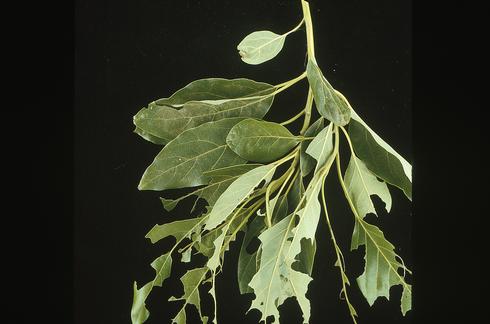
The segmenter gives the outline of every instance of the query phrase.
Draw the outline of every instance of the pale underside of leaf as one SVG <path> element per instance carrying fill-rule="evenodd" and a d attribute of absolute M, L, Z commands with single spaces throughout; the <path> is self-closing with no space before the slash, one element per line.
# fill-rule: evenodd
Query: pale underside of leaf
<path fill-rule="evenodd" d="M 152 262 L 151 267 L 156 270 L 156 275 L 154 279 L 146 284 L 140 289 L 137 288 L 137 284 L 138 283 L 134 282 L 134 293 L 133 302 L 131 310 L 131 316 L 132 324 L 142 324 L 147 320 L 149 316 L 149 312 L 146 308 L 145 302 L 152 290 L 155 285 L 161 287 L 164 281 L 169 277 L 171 272 L 172 260 L 171 253 L 166 253 L 158 258 Z"/>
<path fill-rule="evenodd" d="M 354 155 L 352 155 L 344 177 L 344 181 L 346 185 L 348 193 L 360 217 L 363 217 L 369 213 L 377 214 L 373 203 L 371 199 L 371 195 L 378 195 L 385 204 L 385 209 L 389 212 L 391 208 L 392 200 L 386 183 L 377 180 L 376 176 L 369 171 L 363 162 Z"/>
<path fill-rule="evenodd" d="M 357 278 L 357 282 L 363 294 L 370 305 L 374 303 L 377 298 L 383 296 L 389 299 L 389 291 L 392 286 L 397 285 L 402 285 L 403 291 L 401 299 L 401 305 L 402 313 L 404 314 L 411 309 L 411 285 L 406 282 L 404 277 L 398 272 L 406 267 L 397 260 L 397 256 L 394 251 L 394 247 L 390 242 L 386 240 L 383 234 L 379 228 L 368 223 L 359 217 L 356 217 L 355 227 L 352 239 L 351 250 L 357 249 L 360 245 L 365 245 L 365 269 L 362 275 Z"/>
<path fill-rule="evenodd" d="M 321 167 L 323 167 L 327 160 L 331 155 L 334 149 L 332 132 L 333 126 L 331 122 L 330 124 L 317 134 L 308 146 L 305 152 L 312 157 L 317 161 L 315 169 L 315 175 Z"/>
<path fill-rule="evenodd" d="M 243 174 L 261 165 L 259 164 L 243 164 L 239 165 L 229 166 L 205 172 L 203 174 L 211 180 L 208 185 L 176 199 L 161 198 L 162 204 L 167 211 L 173 210 L 180 201 L 193 195 L 197 196 L 196 201 L 197 204 L 197 199 L 201 198 L 206 200 L 209 206 L 213 206 L 219 197 L 233 181 Z"/>
<path fill-rule="evenodd" d="M 242 60 L 246 63 L 254 65 L 263 63 L 275 57 L 281 50 L 285 42 L 286 35 L 279 35 L 270 31 L 256 31 L 246 36 L 237 47 Z"/>
<path fill-rule="evenodd" d="M 309 275 L 292 269 L 291 264 L 295 261 L 286 259 L 286 254 L 283 252 L 288 249 L 289 243 L 292 233 L 289 229 L 291 219 L 291 215 L 285 218 L 262 233 L 259 237 L 262 243 L 260 259 L 260 266 L 258 271 L 253 277 L 248 285 L 254 290 L 255 297 L 250 308 L 259 310 L 262 314 L 261 321 L 265 321 L 268 316 L 274 316 L 272 323 L 278 322 L 280 317 L 278 307 L 288 298 L 295 297 L 297 300 L 303 313 L 304 323 L 308 323 L 310 314 L 310 307 L 309 302 L 305 295 L 311 278 Z"/>
<path fill-rule="evenodd" d="M 184 287 L 184 295 L 178 298 L 174 297 L 170 297 L 169 301 L 175 301 L 184 300 L 185 302 L 181 309 L 174 318 L 172 323 L 181 324 L 186 324 L 186 305 L 194 305 L 197 309 L 202 321 L 207 323 L 207 317 L 203 316 L 201 312 L 200 296 L 199 289 L 200 284 L 203 282 L 209 269 L 205 267 L 201 268 L 198 268 L 187 271 L 181 278 L 181 281 Z"/>
<path fill-rule="evenodd" d="M 271 164 L 258 167 L 242 175 L 229 186 L 217 200 L 211 211 L 205 227 L 206 230 L 211 230 L 220 224 L 245 200 L 262 181 L 268 182 L 272 177 L 277 166 Z"/>

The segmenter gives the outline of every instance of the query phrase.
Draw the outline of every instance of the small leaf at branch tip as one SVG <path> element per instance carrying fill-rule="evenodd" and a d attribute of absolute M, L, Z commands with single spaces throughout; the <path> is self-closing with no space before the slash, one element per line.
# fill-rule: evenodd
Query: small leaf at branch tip
<path fill-rule="evenodd" d="M 280 52 L 284 44 L 285 35 L 279 35 L 269 31 L 257 31 L 250 34 L 243 39 L 237 47 L 242 60 L 247 64 L 256 65 L 272 59 Z"/>

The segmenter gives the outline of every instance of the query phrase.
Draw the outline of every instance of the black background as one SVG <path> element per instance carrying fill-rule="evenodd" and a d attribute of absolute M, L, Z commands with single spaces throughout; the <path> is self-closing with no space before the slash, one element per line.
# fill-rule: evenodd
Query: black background
<path fill-rule="evenodd" d="M 75 196 L 74 253 L 75 323 L 129 323 L 133 280 L 142 285 L 153 278 L 153 270 L 148 264 L 171 245 L 167 241 L 153 246 L 143 237 L 154 224 L 185 218 L 191 203 L 181 205 L 171 213 L 164 212 L 158 199 L 159 193 L 138 191 L 136 187 L 142 173 L 160 149 L 133 133 L 132 116 L 150 101 L 164 97 L 193 80 L 208 77 L 245 77 L 274 84 L 285 81 L 301 73 L 304 68 L 305 42 L 303 29 L 289 36 L 281 53 L 273 60 L 254 67 L 241 62 L 235 48 L 241 39 L 253 30 L 270 30 L 280 33 L 288 31 L 301 19 L 300 1 L 99 1 L 95 2 L 77 1 L 75 15 Z M 411 1 L 371 1 L 337 0 L 333 1 L 311 1 L 317 59 L 325 75 L 334 86 L 345 94 L 355 109 L 371 127 L 409 161 L 413 161 L 411 110 Z M 409 323 L 413 312 L 402 318 L 399 308 L 400 286 L 391 290 L 391 302 L 380 298 L 371 309 L 358 291 L 354 278 L 362 273 L 362 252 L 347 252 L 352 228 L 352 218 L 335 177 L 329 176 L 327 191 L 334 228 L 347 260 L 347 270 L 352 280 L 350 295 L 360 317 L 360 323 Z M 340 281 L 327 229 L 322 220 L 317 232 L 318 253 L 309 293 L 312 309 L 311 323 L 351 323 L 345 303 L 339 300 Z M 240 296 L 236 279 L 237 243 L 225 260 L 224 272 L 217 282 L 219 320 L 223 323 L 256 323 L 260 317 L 255 310 L 246 315 L 252 296 Z M 409 266 L 413 264 L 411 256 L 411 219 L 410 204 L 399 190 L 389 187 L 393 197 L 393 207 L 390 215 L 383 211 L 381 202 L 377 201 L 379 218 L 369 217 L 370 221 L 379 225 Z M 165 301 L 173 294 L 181 295 L 179 278 L 186 267 L 177 265 L 162 288 L 155 288 L 147 303 L 151 315 L 147 323 L 168 323 L 177 311 L 179 304 Z M 278 96 L 266 119 L 281 122 L 293 115 L 303 106 L 307 83 L 303 83 Z M 281 307 L 281 323 L 301 323 L 301 314 L 298 306 L 291 300 Z M 189 312 L 189 323 L 194 323 L 195 317 Z M 417 307 L 417 294 L 413 303 Z"/>

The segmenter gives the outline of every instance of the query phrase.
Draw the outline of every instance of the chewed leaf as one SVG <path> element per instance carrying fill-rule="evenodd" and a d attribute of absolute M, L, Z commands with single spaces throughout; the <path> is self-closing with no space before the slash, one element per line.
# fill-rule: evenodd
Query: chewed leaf
<path fill-rule="evenodd" d="M 178 298 L 174 297 L 170 297 L 169 301 L 177 301 L 182 300 L 186 302 L 184 304 L 171 323 L 182 324 L 186 324 L 186 305 L 194 305 L 197 309 L 202 321 L 207 323 L 207 317 L 203 316 L 201 312 L 201 305 L 200 298 L 199 287 L 204 280 L 209 269 L 205 267 L 201 268 L 198 268 L 187 271 L 181 278 L 181 281 L 184 287 L 184 292 L 183 296 Z"/>
<path fill-rule="evenodd" d="M 246 63 L 254 65 L 263 63 L 275 57 L 281 50 L 285 42 L 286 35 L 279 35 L 269 31 L 256 31 L 246 36 L 237 47 L 242 60 Z"/>
<path fill-rule="evenodd" d="M 412 196 L 411 172 L 412 168 L 410 164 L 389 145 L 382 139 L 352 110 L 352 121 L 349 125 L 349 134 L 356 154 L 366 165 L 369 170 L 385 181 L 403 190 L 406 196 L 411 200 Z"/>
<path fill-rule="evenodd" d="M 334 149 L 333 142 L 332 130 L 333 128 L 331 123 L 329 126 L 325 127 L 322 131 L 318 133 L 308 146 L 306 150 L 306 153 L 318 161 L 315 170 L 315 174 L 322 167 L 323 167 L 327 160 L 331 155 Z"/>
<path fill-rule="evenodd" d="M 354 155 L 352 156 L 345 174 L 344 181 L 346 185 L 348 193 L 351 197 L 353 203 L 360 217 L 363 217 L 369 213 L 377 214 L 371 199 L 371 195 L 376 195 L 382 199 L 385 203 L 385 207 L 388 213 L 390 211 L 392 200 L 387 186 L 384 182 L 377 180 L 376 176 L 369 171 L 363 162 Z"/>
<path fill-rule="evenodd" d="M 170 275 L 172 263 L 172 258 L 170 253 L 166 253 L 158 258 L 152 262 L 151 266 L 155 269 L 156 273 L 155 279 L 149 282 L 139 289 L 137 287 L 137 282 L 134 283 L 134 293 L 133 302 L 131 310 L 131 316 L 132 324 L 139 324 L 143 323 L 147 320 L 149 316 L 149 312 L 146 308 L 145 302 L 147 298 L 155 285 L 161 287 L 164 280 L 168 278 Z"/>
<path fill-rule="evenodd" d="M 356 219 L 351 246 L 351 250 L 357 249 L 360 245 L 365 245 L 365 270 L 363 274 L 357 278 L 357 282 L 361 291 L 370 305 L 374 303 L 377 298 L 383 296 L 389 299 L 389 290 L 394 285 L 402 285 L 403 291 L 401 299 L 401 305 L 402 313 L 404 314 L 411 309 L 411 285 L 406 282 L 404 277 L 398 272 L 406 267 L 398 261 L 394 250 L 394 246 L 388 241 L 385 238 L 382 231 L 377 227 L 368 223 L 359 217 L 356 217 Z"/>

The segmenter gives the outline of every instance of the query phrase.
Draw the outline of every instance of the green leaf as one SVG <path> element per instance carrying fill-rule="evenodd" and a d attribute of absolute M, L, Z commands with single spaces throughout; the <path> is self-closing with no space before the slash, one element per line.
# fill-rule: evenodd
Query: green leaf
<path fill-rule="evenodd" d="M 315 170 L 315 175 L 319 169 L 324 166 L 327 160 L 331 155 L 334 149 L 332 132 L 333 126 L 331 123 L 329 126 L 325 127 L 312 141 L 307 148 L 305 152 L 317 160 L 317 164 Z"/>
<path fill-rule="evenodd" d="M 183 88 L 175 92 L 171 97 L 160 99 L 155 102 L 156 105 L 179 107 L 190 101 L 201 101 L 213 103 L 216 102 L 223 102 L 223 100 L 257 96 L 268 94 L 270 94 L 274 89 L 273 85 L 244 78 L 231 79 L 217 78 L 207 78 L 194 81 L 190 83 Z"/>
<path fill-rule="evenodd" d="M 404 191 L 405 195 L 412 200 L 411 165 L 390 146 L 383 140 L 352 110 L 352 120 L 349 126 L 349 133 L 356 155 L 366 164 L 367 168 L 380 178 Z"/>
<path fill-rule="evenodd" d="M 200 218 L 195 218 L 184 220 L 177 221 L 161 225 L 156 225 L 147 233 L 145 237 L 151 240 L 153 244 L 169 236 L 174 236 L 177 242 L 179 242 L 186 237 L 190 239 L 190 235 L 200 229 L 200 225 L 205 221 L 202 217 Z"/>
<path fill-rule="evenodd" d="M 193 195 L 197 196 L 197 199 L 202 198 L 206 200 L 209 206 L 213 206 L 219 197 L 229 185 L 241 175 L 261 165 L 259 164 L 242 164 L 238 165 L 230 166 L 204 172 L 204 175 L 210 179 L 209 185 L 208 185 L 176 199 L 160 198 L 163 205 L 166 210 L 169 211 L 173 210 L 180 201 Z"/>
<path fill-rule="evenodd" d="M 246 160 L 265 163 L 273 161 L 283 156 L 299 143 L 300 139 L 289 132 L 287 128 L 279 124 L 271 122 L 261 121 L 250 119 L 245 119 L 234 126 L 230 131 L 227 137 L 226 142 L 231 149 L 238 155 Z"/>
<path fill-rule="evenodd" d="M 169 106 L 162 106 L 154 104 L 150 104 L 148 108 L 141 110 L 134 118 L 134 122 L 137 127 L 154 138 L 163 139 L 159 141 L 169 141 L 173 139 L 185 130 L 190 129 L 211 121 L 215 121 L 226 118 L 239 117 L 243 117 L 262 118 L 268 111 L 273 101 L 274 97 L 270 95 L 266 95 L 249 99 L 245 98 L 234 100 L 230 100 L 220 103 L 209 103 L 198 101 L 186 102 L 180 110 Z"/>
<path fill-rule="evenodd" d="M 247 249 L 254 238 L 256 237 L 264 230 L 265 226 L 264 217 L 256 216 L 248 226 L 243 239 L 239 255 L 238 264 L 238 279 L 239 289 L 241 294 L 252 293 L 253 289 L 248 285 L 258 269 L 257 258 L 257 250 L 251 254 L 247 252 Z"/>
<path fill-rule="evenodd" d="M 164 280 L 170 276 L 171 271 L 172 259 L 170 252 L 161 256 L 152 262 L 151 265 L 156 271 L 156 275 L 154 279 L 146 284 L 140 289 L 137 288 L 137 284 L 138 283 L 134 282 L 134 293 L 133 302 L 131 310 L 131 316 L 132 324 L 139 324 L 143 323 L 147 320 L 149 316 L 149 312 L 146 308 L 145 302 L 147 298 L 151 292 L 154 286 L 162 286 Z"/>
<path fill-rule="evenodd" d="M 360 217 L 363 217 L 369 213 L 377 214 L 373 203 L 371 199 L 371 195 L 376 195 L 382 199 L 385 203 L 385 207 L 388 213 L 390 211 L 392 202 L 390 194 L 386 183 L 377 180 L 376 176 L 369 171 L 363 162 L 354 155 L 352 155 L 344 177 L 344 181 L 346 185 L 348 193 Z"/>
<path fill-rule="evenodd" d="M 248 35 L 241 41 L 237 47 L 242 60 L 248 64 L 256 65 L 267 61 L 275 57 L 281 50 L 285 42 L 286 35 L 279 35 L 270 31 L 257 31 Z"/>
<path fill-rule="evenodd" d="M 174 297 L 170 297 L 169 301 L 175 301 L 184 300 L 185 302 L 181 309 L 173 319 L 171 323 L 182 324 L 186 324 L 186 305 L 194 305 L 197 309 L 202 321 L 207 323 L 207 317 L 203 316 L 201 311 L 200 298 L 199 287 L 205 278 L 207 273 L 209 269 L 205 267 L 202 268 L 198 268 L 187 271 L 181 278 L 181 281 L 184 287 L 184 295 L 178 298 Z"/>
<path fill-rule="evenodd" d="M 153 135 L 149 133 L 138 127 L 136 127 L 134 131 L 135 133 L 139 135 L 146 140 L 155 144 L 160 145 L 164 145 L 168 142 L 166 140 Z"/>
<path fill-rule="evenodd" d="M 280 221 L 288 215 L 288 203 L 287 196 L 285 195 L 277 196 L 277 195 L 272 199 L 270 201 L 270 207 L 272 215 L 271 216 L 272 223 L 274 224 Z"/>
<path fill-rule="evenodd" d="M 303 177 L 307 176 L 313 169 L 315 165 L 315 161 L 311 156 L 306 153 L 306 149 L 312 140 L 306 140 L 301 142 L 300 149 L 300 165 L 302 178 Z M 321 117 L 309 127 L 305 133 L 304 137 L 313 137 L 317 136 L 320 131 L 324 128 L 324 119 L 325 118 Z"/>
<path fill-rule="evenodd" d="M 289 214 L 295 211 L 296 207 L 300 204 L 301 197 L 302 197 L 305 191 L 302 178 L 298 176 L 295 179 L 290 191 L 288 193 L 288 214 Z"/>
<path fill-rule="evenodd" d="M 227 219 L 228 216 L 245 200 L 262 181 L 268 182 L 272 177 L 276 168 L 276 165 L 265 165 L 256 168 L 242 175 L 229 186 L 217 200 L 209 215 L 209 217 L 206 222 L 205 229 L 210 230 L 214 228 Z"/>
<path fill-rule="evenodd" d="M 294 269 L 311 276 L 313 268 L 317 245 L 314 238 L 312 243 L 311 240 L 303 239 L 301 241 L 301 252 L 296 256 L 297 261 L 293 265 Z"/>
<path fill-rule="evenodd" d="M 402 285 L 403 289 L 401 304 L 402 313 L 404 314 L 411 309 L 411 285 L 406 283 L 404 278 L 398 271 L 405 269 L 404 265 L 396 260 L 397 256 L 394 251 L 394 247 L 390 242 L 386 240 L 381 230 L 377 227 L 368 223 L 360 217 L 356 217 L 356 219 L 351 246 L 351 250 L 356 250 L 360 245 L 365 245 L 365 269 L 362 275 L 357 278 L 357 282 L 362 292 L 371 307 L 377 298 L 383 296 L 389 299 L 389 291 L 392 286 L 397 285 Z"/>
<path fill-rule="evenodd" d="M 166 145 L 156 157 L 151 165 L 145 171 L 138 187 L 141 190 L 162 190 L 175 188 L 192 187 L 207 184 L 209 180 L 203 173 L 212 170 L 232 165 L 243 164 L 245 161 L 228 148 L 225 141 L 227 134 L 232 127 L 243 119 L 241 118 L 230 118 L 214 122 L 210 122 L 188 130 L 183 133 Z"/>
<path fill-rule="evenodd" d="M 307 77 L 314 96 L 314 99 L 317 109 L 322 116 L 339 126 L 343 126 L 350 122 L 351 110 L 346 102 L 336 94 L 334 89 L 323 75 L 317 64 L 310 58 L 307 65 Z"/>

